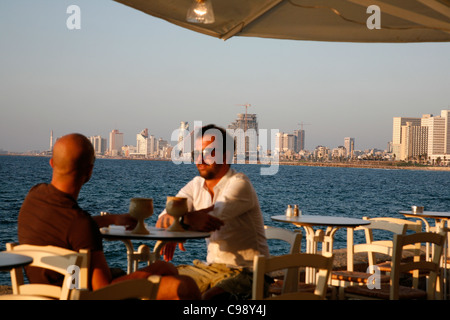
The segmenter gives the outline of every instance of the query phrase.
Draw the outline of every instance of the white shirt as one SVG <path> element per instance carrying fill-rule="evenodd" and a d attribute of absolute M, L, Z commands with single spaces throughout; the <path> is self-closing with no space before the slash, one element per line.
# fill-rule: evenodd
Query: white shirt
<path fill-rule="evenodd" d="M 213 200 L 207 189 L 204 178 L 197 176 L 178 192 L 177 196 L 187 198 L 189 211 L 204 209 L 214 204 L 214 209 L 208 213 L 224 221 L 224 225 L 218 230 L 211 233 L 211 237 L 207 241 L 207 263 L 222 263 L 229 266 L 246 267 L 252 267 L 254 256 L 260 254 L 268 256 L 269 250 L 265 236 L 263 219 L 256 193 L 248 177 L 242 173 L 237 173 L 234 169 L 230 169 L 214 188 L 214 196 Z"/>

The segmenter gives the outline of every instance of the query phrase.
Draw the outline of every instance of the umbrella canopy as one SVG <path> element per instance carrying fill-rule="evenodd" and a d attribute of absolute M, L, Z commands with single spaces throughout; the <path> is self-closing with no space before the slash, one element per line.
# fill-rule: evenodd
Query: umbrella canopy
<path fill-rule="evenodd" d="M 374 0 L 211 0 L 215 19 L 214 23 L 208 24 L 189 23 L 186 19 L 187 12 L 194 0 L 114 0 L 118 2 L 185 28 L 211 36 L 226 40 L 234 36 L 241 36 L 286 39 L 322 41 L 357 42 L 435 42 L 450 41 L 450 0 L 386 0 L 382 1 Z M 373 28 L 378 22 L 379 28 Z"/>

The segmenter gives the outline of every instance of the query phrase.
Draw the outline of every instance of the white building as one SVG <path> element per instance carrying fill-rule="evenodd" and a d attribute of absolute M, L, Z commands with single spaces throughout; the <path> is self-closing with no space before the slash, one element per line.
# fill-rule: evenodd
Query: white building
<path fill-rule="evenodd" d="M 94 148 L 95 153 L 101 155 L 105 154 L 107 149 L 107 139 L 103 138 L 102 137 L 98 135 L 99 136 L 92 136 L 88 138 L 92 144 Z"/>
<path fill-rule="evenodd" d="M 428 128 L 424 126 L 414 126 L 411 122 L 407 122 L 405 126 L 402 126 L 402 141 L 400 151 L 400 160 L 407 160 L 418 159 L 419 156 L 423 156 L 427 154 L 428 146 Z"/>
<path fill-rule="evenodd" d="M 425 114 L 420 118 L 414 118 L 394 117 L 393 126 L 393 131 L 392 152 L 397 160 L 410 160 L 419 158 L 434 162 L 438 159 L 438 162 L 447 164 L 450 157 L 450 110 L 442 110 L 440 116 L 434 116 L 430 114 Z"/>
<path fill-rule="evenodd" d="M 148 129 L 146 128 L 136 135 L 136 154 L 139 155 L 146 157 L 150 152 L 150 141 L 148 137 Z"/>
<path fill-rule="evenodd" d="M 330 152 L 329 148 L 322 146 L 317 146 L 315 150 L 314 151 L 314 156 L 316 159 L 329 160 L 331 155 Z"/>
<path fill-rule="evenodd" d="M 109 150 L 109 154 L 112 156 L 116 156 L 121 154 L 122 146 L 123 148 L 124 142 L 123 133 L 120 133 L 119 130 L 115 129 L 110 132 L 110 140 L 109 138 L 110 143 Z"/>
<path fill-rule="evenodd" d="M 350 137 L 346 137 L 345 139 L 344 137 L 344 147 L 346 151 L 345 156 L 349 158 L 353 158 L 354 157 L 355 139 Z"/>
<path fill-rule="evenodd" d="M 393 131 L 392 148 L 392 152 L 395 156 L 396 159 L 400 159 L 401 155 L 402 128 L 402 126 L 405 126 L 407 122 L 411 122 L 412 125 L 419 126 L 421 125 L 421 118 L 403 117 L 394 117 L 393 120 Z"/>

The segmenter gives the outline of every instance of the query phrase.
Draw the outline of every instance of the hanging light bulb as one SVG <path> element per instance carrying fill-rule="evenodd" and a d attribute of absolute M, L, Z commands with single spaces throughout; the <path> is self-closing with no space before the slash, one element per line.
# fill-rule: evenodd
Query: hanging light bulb
<path fill-rule="evenodd" d="M 194 2 L 188 11 L 186 19 L 189 22 L 196 23 L 200 23 L 207 24 L 214 23 L 215 20 L 212 5 L 210 0 L 194 0 Z"/>

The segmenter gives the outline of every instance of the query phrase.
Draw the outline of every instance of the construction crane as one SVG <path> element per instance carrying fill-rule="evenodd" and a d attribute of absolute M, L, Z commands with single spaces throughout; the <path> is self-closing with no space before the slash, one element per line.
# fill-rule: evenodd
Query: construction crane
<path fill-rule="evenodd" d="M 247 130 L 247 110 L 249 106 L 250 108 L 251 104 L 246 104 L 244 105 L 237 105 L 239 106 L 243 106 L 245 107 L 245 111 L 244 126 L 244 132 L 248 131 Z"/>
<path fill-rule="evenodd" d="M 297 124 L 301 126 L 301 130 L 303 130 L 303 126 L 306 125 L 312 125 L 309 123 L 305 123 L 301 122 Z"/>

